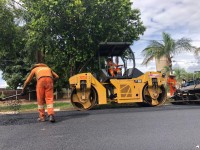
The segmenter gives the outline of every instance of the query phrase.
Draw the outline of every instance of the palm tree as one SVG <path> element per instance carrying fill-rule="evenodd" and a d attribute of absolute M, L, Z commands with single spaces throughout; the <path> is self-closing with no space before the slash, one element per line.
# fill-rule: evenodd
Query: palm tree
<path fill-rule="evenodd" d="M 184 79 L 185 79 L 187 75 L 187 73 L 184 68 L 175 68 L 174 71 L 174 75 L 176 76 L 176 80 L 179 82 L 181 82 L 183 78 Z"/>
<path fill-rule="evenodd" d="M 175 68 L 174 70 L 174 74 L 176 78 L 177 84 L 180 88 L 184 79 L 185 80 L 186 80 L 187 74 L 188 74 L 184 68 Z"/>
<path fill-rule="evenodd" d="M 200 63 L 200 47 L 198 48 L 196 48 L 194 52 L 194 54 L 195 58 L 199 61 L 197 62 Z"/>
<path fill-rule="evenodd" d="M 166 74 L 170 74 L 170 70 L 169 66 L 165 65 L 161 71 L 165 73 Z"/>
<path fill-rule="evenodd" d="M 163 32 L 162 36 L 163 40 L 161 42 L 159 41 L 152 40 L 149 45 L 149 46 L 145 48 L 142 52 L 143 53 L 145 57 L 142 64 L 146 65 L 152 60 L 155 58 L 155 59 L 159 60 L 163 58 L 165 58 L 166 66 L 170 68 L 170 72 L 172 73 L 172 59 L 173 55 L 182 51 L 190 51 L 195 49 L 191 44 L 191 40 L 184 38 L 182 38 L 176 41 L 173 39 L 172 39 L 170 35 L 164 32 Z M 160 63 L 162 63 L 161 61 Z"/>

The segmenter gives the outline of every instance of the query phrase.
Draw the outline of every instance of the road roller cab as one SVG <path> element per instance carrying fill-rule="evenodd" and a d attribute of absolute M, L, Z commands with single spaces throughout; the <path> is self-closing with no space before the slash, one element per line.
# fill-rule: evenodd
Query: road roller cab
<path fill-rule="evenodd" d="M 135 67 L 135 61 L 134 54 L 130 48 L 131 43 L 125 42 L 108 42 L 104 43 L 100 43 L 99 48 L 97 52 L 97 58 L 99 61 L 99 71 L 95 75 L 88 72 L 82 73 L 72 76 L 69 80 L 70 85 L 72 89 L 71 97 L 71 101 L 74 107 L 79 110 L 84 110 L 91 109 L 94 105 L 108 104 L 109 102 L 124 103 L 132 103 L 145 104 L 151 106 L 156 106 L 160 105 L 164 103 L 166 99 L 166 91 L 164 87 L 165 81 L 165 75 L 158 72 L 151 71 L 144 73 Z"/>

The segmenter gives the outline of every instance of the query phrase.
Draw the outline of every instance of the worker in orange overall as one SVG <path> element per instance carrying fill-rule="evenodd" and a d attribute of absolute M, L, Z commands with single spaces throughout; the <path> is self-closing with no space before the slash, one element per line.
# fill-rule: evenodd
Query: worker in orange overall
<path fill-rule="evenodd" d="M 120 65 L 113 63 L 113 62 L 111 58 L 108 58 L 107 61 L 107 66 L 109 67 L 108 70 L 111 76 L 114 77 L 116 75 L 120 75 L 121 73 L 121 68 L 120 70 L 119 66 L 123 66 L 124 65 Z"/>
<path fill-rule="evenodd" d="M 37 99 L 39 115 L 38 121 L 40 121 L 42 122 L 46 120 L 45 117 L 45 110 L 44 105 L 46 101 L 46 103 L 48 116 L 50 122 L 55 122 L 54 111 L 53 105 L 54 101 L 53 88 L 53 79 L 55 78 L 59 78 L 59 76 L 54 72 L 45 64 L 39 63 L 40 64 L 35 64 L 29 75 L 24 83 L 24 84 L 21 95 L 24 95 L 24 91 L 27 85 L 32 79 L 34 76 L 35 74 L 37 81 L 36 91 L 37 93 Z"/>
<path fill-rule="evenodd" d="M 170 95 L 173 96 L 176 91 L 176 82 L 175 75 L 169 75 L 167 82 L 169 86 L 170 91 Z"/>

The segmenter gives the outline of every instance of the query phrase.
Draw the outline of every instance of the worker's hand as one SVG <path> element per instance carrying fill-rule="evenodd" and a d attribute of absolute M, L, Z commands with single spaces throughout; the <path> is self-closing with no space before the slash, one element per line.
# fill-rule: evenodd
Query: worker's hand
<path fill-rule="evenodd" d="M 56 81 L 60 78 L 53 78 L 53 81 Z"/>
<path fill-rule="evenodd" d="M 22 90 L 22 93 L 21 91 L 20 96 L 22 96 L 26 95 L 26 94 L 24 90 Z"/>

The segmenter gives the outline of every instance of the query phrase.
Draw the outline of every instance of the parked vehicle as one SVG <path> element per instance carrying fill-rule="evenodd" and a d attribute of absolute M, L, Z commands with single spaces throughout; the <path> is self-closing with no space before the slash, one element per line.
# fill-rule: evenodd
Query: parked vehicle
<path fill-rule="evenodd" d="M 185 82 L 180 89 L 177 89 L 177 91 L 175 93 L 171 98 L 173 100 L 172 103 L 173 104 L 183 104 L 181 103 L 185 104 L 194 103 L 200 102 L 200 79 L 195 79 L 197 80 L 193 80 Z"/>

